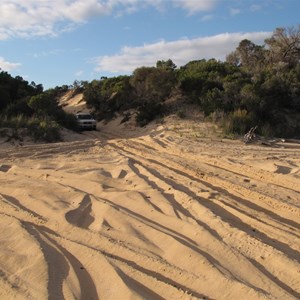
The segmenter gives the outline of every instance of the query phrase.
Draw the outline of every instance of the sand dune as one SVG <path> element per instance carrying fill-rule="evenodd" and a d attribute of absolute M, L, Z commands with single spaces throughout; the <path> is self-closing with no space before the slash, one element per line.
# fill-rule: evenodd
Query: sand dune
<path fill-rule="evenodd" d="M 300 299 L 300 146 L 287 143 L 277 148 L 264 147 L 260 145 L 245 145 L 239 141 L 227 140 L 207 135 L 207 130 L 199 125 L 173 119 L 161 125 L 136 131 L 130 129 L 104 126 L 99 131 L 70 136 L 68 141 L 63 143 L 29 145 L 21 147 L 3 147 L 0 151 L 0 210 L 1 214 L 0 245 L 0 299 Z"/>

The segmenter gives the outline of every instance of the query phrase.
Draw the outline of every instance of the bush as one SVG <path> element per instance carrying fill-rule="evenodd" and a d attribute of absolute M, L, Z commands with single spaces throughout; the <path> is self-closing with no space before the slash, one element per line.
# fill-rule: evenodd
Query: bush
<path fill-rule="evenodd" d="M 146 101 L 138 108 L 138 112 L 136 116 L 136 121 L 139 126 L 144 126 L 148 124 L 149 122 L 153 120 L 157 117 L 163 114 L 163 106 L 161 103 L 154 101 Z"/>
<path fill-rule="evenodd" d="M 58 123 L 54 121 L 49 118 L 43 118 L 33 117 L 29 118 L 23 115 L 19 115 L 14 117 L 9 118 L 5 116 L 1 118 L 0 127 L 8 129 L 2 132 L 4 136 L 10 136 L 15 139 L 21 139 L 25 135 L 31 136 L 34 141 L 42 141 L 51 142 L 60 141 L 61 139 L 60 131 L 60 127 Z M 7 134 L 7 132 L 11 132 L 11 134 Z"/>
<path fill-rule="evenodd" d="M 210 115 L 204 119 L 208 120 L 207 121 L 223 125 L 224 121 L 225 120 L 227 115 L 225 114 L 227 113 L 223 113 L 225 112 L 221 110 L 217 110 L 213 112 Z"/>
<path fill-rule="evenodd" d="M 11 117 L 19 115 L 30 116 L 33 114 L 33 110 L 27 105 L 27 100 L 25 99 L 23 99 L 21 100 L 9 103 L 2 112 L 1 115 L 4 115 L 8 117 Z"/>
<path fill-rule="evenodd" d="M 4 116 L 3 115 L 0 119 L 0 127 L 5 128 L 10 128 L 17 129 L 26 127 L 28 120 L 29 119 L 22 114 L 12 117 Z"/>
<path fill-rule="evenodd" d="M 60 129 L 60 127 L 56 122 L 46 118 L 42 119 L 36 118 L 31 118 L 28 123 L 28 132 L 31 137 L 36 141 L 56 142 L 61 140 Z"/>
<path fill-rule="evenodd" d="M 186 118 L 186 113 L 182 110 L 180 110 L 176 112 L 176 114 L 179 118 L 183 119 Z"/>
<path fill-rule="evenodd" d="M 260 133 L 261 131 L 262 136 L 266 137 L 270 137 L 273 136 L 274 132 L 274 130 L 273 130 L 271 125 L 269 123 L 265 123 L 261 128 Z"/>
<path fill-rule="evenodd" d="M 74 114 L 64 112 L 62 109 L 61 112 L 55 116 L 55 121 L 60 125 L 68 129 L 76 131 L 80 131 L 80 129 L 76 118 Z"/>
<path fill-rule="evenodd" d="M 242 109 L 238 109 L 233 112 L 228 114 L 225 118 L 223 122 L 223 127 L 225 132 L 228 133 L 240 134 L 244 134 L 254 125 L 253 122 L 253 118 L 247 111 L 247 110 Z"/>

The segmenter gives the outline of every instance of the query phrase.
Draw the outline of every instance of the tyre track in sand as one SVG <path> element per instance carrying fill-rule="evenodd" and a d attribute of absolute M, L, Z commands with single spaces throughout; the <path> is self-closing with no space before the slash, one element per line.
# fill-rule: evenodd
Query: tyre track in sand
<path fill-rule="evenodd" d="M 283 262 L 296 261 L 299 265 L 299 243 L 294 243 L 299 240 L 299 225 L 296 218 L 299 214 L 297 207 L 290 206 L 268 196 L 247 190 L 241 192 L 241 186 L 233 186 L 232 182 L 228 182 L 219 176 L 213 179 L 214 174 L 211 171 L 212 166 L 209 164 L 205 165 L 207 174 L 201 169 L 200 175 L 197 165 L 190 165 L 184 158 L 180 158 L 182 162 L 178 164 L 178 157 L 173 158 L 168 152 L 165 158 L 163 150 L 158 157 L 155 149 L 137 141 L 131 142 L 126 141 L 120 141 L 113 146 L 121 153 L 132 158 L 145 168 L 145 166 L 149 166 L 153 177 L 159 178 L 165 183 L 177 190 L 186 194 L 186 198 L 191 197 L 216 215 L 214 217 L 221 218 L 222 223 L 227 223 L 231 229 L 234 228 L 238 230 L 237 237 L 241 232 L 251 236 L 254 241 L 245 251 L 244 255 L 265 274 L 269 274 L 269 278 L 294 296 L 299 297 L 299 291 L 295 290 L 289 288 L 290 276 L 294 278 L 297 276 L 297 271 L 284 274 L 284 270 L 277 271 L 272 268 L 272 264 L 266 264 L 264 260 L 262 264 L 258 262 L 254 264 L 254 259 L 251 255 L 251 247 L 257 252 L 257 246 L 262 249 L 267 248 L 273 249 Z M 201 197 L 198 192 L 193 191 L 189 185 L 191 181 L 205 186 L 209 190 L 207 198 Z M 280 208 L 283 212 L 290 211 L 296 216 L 292 220 L 282 217 L 273 210 Z M 223 226 L 218 226 L 207 230 L 214 231 L 219 236 L 218 230 Z M 213 196 L 215 191 L 218 197 L 212 201 L 207 201 L 209 197 Z M 173 171 L 177 183 L 168 178 Z M 267 217 L 268 222 L 261 221 L 260 214 Z M 276 273 L 273 276 L 267 269 L 271 269 Z M 180 183 L 184 183 L 185 176 L 185 184 L 177 184 L 180 176 Z M 238 191 L 238 196 L 231 191 Z M 216 174 L 219 168 L 213 170 Z M 167 174 L 164 179 L 162 174 Z M 277 278 L 282 277 L 282 282 Z M 263 201 L 267 199 L 267 205 Z M 203 167 L 203 162 L 199 165 Z M 208 220 L 203 221 L 208 224 Z M 292 192 L 298 192 L 293 189 Z M 164 186 L 161 190 L 165 190 Z M 226 238 L 222 235 L 222 239 Z M 200 176 L 201 180 L 196 175 Z"/>
<path fill-rule="evenodd" d="M 13 148 L 8 151 L 0 150 L 0 156 L 4 166 L 0 171 L 0 205 L 3 227 L 16 222 L 22 225 L 22 234 L 28 237 L 28 247 L 35 250 L 44 267 L 42 275 L 46 279 L 41 282 L 40 298 L 45 298 L 45 289 L 48 299 L 183 299 L 300 299 L 300 227 L 299 188 L 297 174 L 298 159 L 296 150 L 282 149 L 258 151 L 258 147 L 241 147 L 237 149 L 238 143 L 207 140 L 192 140 L 161 132 L 130 139 L 109 138 L 102 132 L 87 134 L 88 140 L 74 142 L 27 146 L 22 148 Z M 275 156 L 273 171 L 264 170 L 241 157 L 255 155 L 260 160 Z M 18 258 L 22 251 L 11 236 L 3 253 L 15 245 L 13 257 Z M 33 292 L 24 279 L 21 290 L 28 295 L 37 295 L 39 290 Z M 38 277 L 41 271 L 28 266 L 28 279 Z M 11 263 L 3 256 L 0 260 L 1 269 Z M 11 294 L 21 296 L 17 289 L 11 288 Z M 0 282 L 0 288 L 6 280 L 2 275 Z M 290 163 L 284 160 L 289 155 Z M 281 169 L 277 167 L 279 157 Z"/>

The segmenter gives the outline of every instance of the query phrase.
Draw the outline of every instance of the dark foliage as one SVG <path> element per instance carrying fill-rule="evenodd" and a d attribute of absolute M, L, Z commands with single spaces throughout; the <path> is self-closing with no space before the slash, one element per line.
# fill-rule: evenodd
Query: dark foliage
<path fill-rule="evenodd" d="M 118 76 L 120 77 L 108 78 L 105 77 L 100 80 L 94 80 L 90 83 L 86 84 L 83 95 L 88 107 L 93 109 L 95 114 L 99 120 L 105 119 L 107 120 L 112 118 L 117 111 L 121 112 L 132 107 L 133 106 L 134 98 L 132 87 L 129 82 L 130 76 Z"/>
<path fill-rule="evenodd" d="M 147 101 L 138 107 L 138 112 L 136 116 L 136 121 L 139 126 L 144 126 L 148 124 L 149 122 L 162 115 L 164 111 L 164 106 L 162 103 L 155 101 Z"/>
<path fill-rule="evenodd" d="M 171 59 L 166 61 L 162 60 L 157 61 L 156 67 L 141 67 L 136 69 L 131 76 L 121 76 L 110 78 L 105 77 L 91 82 L 75 81 L 72 87 L 74 93 L 83 92 L 86 103 L 93 111 L 97 119 L 110 119 L 118 112 L 123 112 L 129 109 L 137 110 L 136 119 L 137 123 L 142 126 L 165 113 L 165 102 L 171 95 L 173 91 L 177 91 L 191 102 L 196 103 L 206 116 L 220 120 L 226 132 L 232 133 L 243 134 L 254 126 L 258 126 L 258 133 L 267 135 L 288 136 L 300 137 L 300 26 L 288 29 L 278 28 L 273 32 L 270 38 L 266 39 L 264 45 L 257 45 L 248 40 L 242 40 L 236 50 L 228 55 L 225 63 L 214 59 L 192 61 L 178 69 Z M 57 103 L 57 97 L 68 90 L 68 86 L 42 92 L 42 85 L 29 84 L 20 77 L 13 78 L 5 72 L 0 72 L 0 113 L 8 117 L 24 113 L 27 117 L 38 116 L 45 118 L 49 118 L 61 126 L 76 128 L 74 117 L 65 114 Z"/>
<path fill-rule="evenodd" d="M 300 101 L 300 26 L 296 29 L 276 29 L 270 39 L 265 40 L 266 45 L 256 45 L 248 40 L 242 40 L 234 52 L 228 55 L 226 63 L 213 60 L 202 60 L 190 62 L 178 71 L 178 76 L 181 89 L 193 102 L 198 103 L 200 107 L 207 116 L 213 113 L 222 113 L 222 123 L 226 131 L 241 134 L 248 130 L 253 126 L 258 125 L 258 131 L 263 135 L 300 136 L 299 127 Z"/>
<path fill-rule="evenodd" d="M 0 72 L 0 127 L 12 128 L 16 133 L 20 129 L 27 129 L 26 132 L 36 140 L 42 140 L 52 142 L 60 139 L 60 135 L 59 131 L 61 126 L 71 129 L 77 129 L 77 124 L 75 116 L 65 113 L 59 105 L 57 100 L 60 95 L 68 90 L 68 86 L 59 87 L 45 91 L 43 91 L 43 85 L 37 85 L 33 82 L 29 83 L 19 76 L 14 78 L 6 72 Z"/>

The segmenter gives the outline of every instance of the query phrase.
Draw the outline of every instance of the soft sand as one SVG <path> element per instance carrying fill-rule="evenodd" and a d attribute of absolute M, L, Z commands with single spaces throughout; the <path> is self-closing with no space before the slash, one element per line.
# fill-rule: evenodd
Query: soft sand
<path fill-rule="evenodd" d="M 170 118 L 164 123 L 137 130 L 115 120 L 106 125 L 99 124 L 100 131 L 81 134 L 66 134 L 66 143 L 25 145 L 21 147 L 0 145 L 0 299 L 193 299 L 300 299 L 300 179 L 300 145 L 284 143 L 281 148 L 273 148 L 256 145 L 245 145 L 240 141 L 232 141 L 210 136 L 211 129 L 202 124 Z"/>

